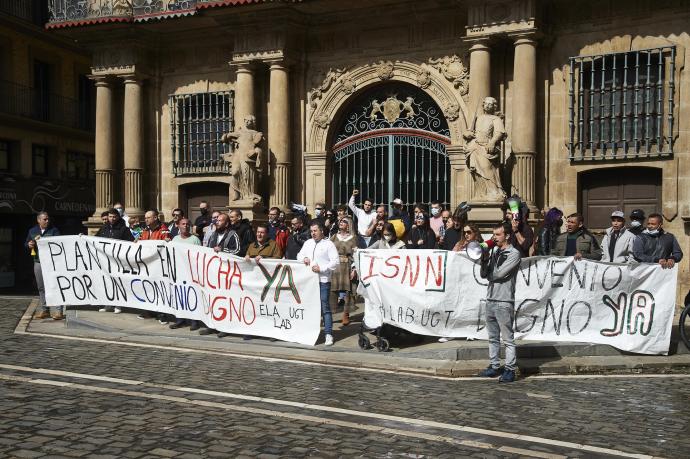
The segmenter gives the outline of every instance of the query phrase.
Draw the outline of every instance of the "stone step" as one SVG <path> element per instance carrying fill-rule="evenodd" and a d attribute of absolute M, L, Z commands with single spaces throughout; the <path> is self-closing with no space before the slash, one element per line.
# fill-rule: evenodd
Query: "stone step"
<path fill-rule="evenodd" d="M 488 361 L 488 347 L 486 341 L 481 340 L 469 341 L 462 339 L 457 339 L 444 343 L 439 343 L 436 337 L 423 337 L 397 341 L 393 340 L 391 352 L 379 352 L 375 349 L 361 350 L 357 344 L 358 325 L 351 325 L 346 334 L 339 336 L 336 331 L 337 346 L 320 350 L 328 352 L 358 352 L 375 353 L 383 357 L 453 361 Z M 97 313 L 90 311 L 67 309 L 66 327 L 74 329 L 83 329 L 115 334 L 150 335 L 162 337 L 179 338 L 180 332 L 158 324 L 152 319 L 145 321 L 138 320 L 134 314 L 130 313 L 115 316 L 111 313 Z M 517 341 L 518 359 L 555 360 L 571 357 L 604 357 L 633 356 L 638 354 L 625 352 L 608 345 L 584 343 Z M 309 346 L 283 342 L 272 342 L 262 339 L 256 339 L 251 342 L 258 346 L 274 348 L 313 349 Z M 687 348 L 678 342 L 677 326 L 674 326 L 669 355 L 690 354 Z M 189 331 L 183 335 L 187 340 L 207 339 Z M 364 333 L 373 344 L 377 338 L 370 333 Z"/>

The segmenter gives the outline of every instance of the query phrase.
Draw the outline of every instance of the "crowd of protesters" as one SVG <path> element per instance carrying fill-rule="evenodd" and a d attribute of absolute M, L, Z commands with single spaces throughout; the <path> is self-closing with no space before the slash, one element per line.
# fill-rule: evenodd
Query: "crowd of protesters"
<path fill-rule="evenodd" d="M 452 212 L 437 201 L 412 206 L 413 214 L 408 214 L 401 199 L 393 199 L 389 208 L 366 197 L 358 206 L 359 191 L 354 190 L 347 205 L 330 209 L 323 203 L 316 203 L 312 217 L 300 209 L 289 216 L 276 206 L 268 209 L 266 222 L 249 222 L 239 210 L 217 211 L 204 201 L 199 204 L 200 215 L 192 222 L 180 208 L 172 209 L 170 222 L 163 222 L 157 209 L 147 210 L 142 224 L 137 216 L 128 217 L 120 202 L 101 215 L 103 225 L 95 236 L 126 241 L 158 240 L 209 247 L 215 251 L 244 257 L 247 262 L 260 263 L 263 258 L 300 260 L 319 276 L 321 308 L 325 327 L 325 345 L 333 345 L 333 322 L 330 296 L 335 295 L 338 307 L 343 309 L 341 326 L 350 324 L 350 311 L 354 308 L 357 274 L 352 260 L 357 249 L 439 249 L 460 252 L 485 241 L 479 226 L 469 220 L 471 208 L 464 202 Z M 647 216 L 642 209 L 635 209 L 628 215 L 629 225 L 622 210 L 612 211 L 611 224 L 600 242 L 586 226 L 582 214 L 573 213 L 565 217 L 557 207 L 547 210 L 536 232 L 532 227 L 527 206 L 515 195 L 504 202 L 504 219 L 494 225 L 490 239 L 492 249 L 483 251 L 481 275 L 489 281 L 485 309 L 490 351 L 490 366 L 480 374 L 510 383 L 515 377 L 515 349 L 513 334 L 515 279 L 521 258 L 536 255 L 571 256 L 576 260 L 587 259 L 618 263 L 657 263 L 664 268 L 671 268 L 683 258 L 677 238 L 663 229 L 663 217 L 655 212 Z M 57 307 L 51 314 L 46 305 L 37 242 L 40 238 L 60 235 L 59 230 L 50 226 L 49 214 L 41 212 L 34 227 L 29 230 L 25 245 L 35 262 L 34 269 L 40 300 L 37 318 L 65 319 L 62 307 Z M 205 323 L 157 314 L 158 321 L 174 329 L 188 326 L 203 335 L 215 333 L 220 337 L 228 335 L 212 329 Z M 506 363 L 502 371 L 498 359 L 500 341 L 506 346 Z M 102 307 L 100 311 L 122 312 L 121 308 Z M 153 314 L 144 311 L 138 318 L 154 318 Z M 441 338 L 442 343 L 453 338 Z"/>

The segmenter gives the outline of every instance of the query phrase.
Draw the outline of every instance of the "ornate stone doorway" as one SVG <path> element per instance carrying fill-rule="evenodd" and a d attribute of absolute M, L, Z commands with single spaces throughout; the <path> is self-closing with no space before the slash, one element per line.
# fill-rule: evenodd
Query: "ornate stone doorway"
<path fill-rule="evenodd" d="M 332 202 L 333 206 L 347 203 L 353 189 L 359 189 L 362 198 L 369 197 L 377 203 L 386 205 L 393 199 L 400 198 L 408 208 L 417 202 L 428 203 L 436 199 L 448 207 L 450 203 L 450 165 L 446 149 L 450 142 L 450 134 L 448 124 L 440 109 L 428 95 L 416 87 L 403 83 L 392 83 L 374 87 L 357 96 L 346 111 L 336 132 L 332 148 Z"/>

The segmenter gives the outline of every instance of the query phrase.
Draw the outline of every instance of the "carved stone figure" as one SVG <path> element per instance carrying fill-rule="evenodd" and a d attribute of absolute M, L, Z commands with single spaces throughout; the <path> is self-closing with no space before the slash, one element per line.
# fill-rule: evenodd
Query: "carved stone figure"
<path fill-rule="evenodd" d="M 112 15 L 127 15 L 131 14 L 132 10 L 132 5 L 130 0 L 113 0 L 112 5 Z"/>
<path fill-rule="evenodd" d="M 381 114 L 389 124 L 392 124 L 400 118 L 402 112 L 407 112 L 406 117 L 408 119 L 413 119 L 416 115 L 414 107 L 414 99 L 408 96 L 404 102 L 397 99 L 397 96 L 390 96 L 383 103 L 379 103 L 375 98 L 372 102 L 372 107 L 369 116 L 370 121 L 376 121 L 378 118 L 378 114 Z"/>
<path fill-rule="evenodd" d="M 467 161 L 474 183 L 474 198 L 491 202 L 498 202 L 503 200 L 506 195 L 501 183 L 499 169 L 501 152 L 499 143 L 507 137 L 502 118 L 496 114 L 497 102 L 493 97 L 486 97 L 483 101 L 483 113 L 475 118 L 471 130 L 463 135 L 467 143 L 465 148 Z"/>
<path fill-rule="evenodd" d="M 263 140 L 263 134 L 255 129 L 255 117 L 250 115 L 244 118 L 244 126 L 233 132 L 227 133 L 222 136 L 222 141 L 231 144 L 231 153 L 223 154 L 223 159 L 230 163 L 230 173 L 231 177 L 230 186 L 230 201 L 240 200 L 245 201 L 261 202 L 262 198 L 256 192 L 258 179 L 261 173 L 261 164 L 262 149 L 257 145 Z"/>

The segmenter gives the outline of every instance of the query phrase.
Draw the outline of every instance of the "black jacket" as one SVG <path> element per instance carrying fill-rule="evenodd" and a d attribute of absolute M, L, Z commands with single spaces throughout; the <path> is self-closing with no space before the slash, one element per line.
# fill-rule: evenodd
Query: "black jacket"
<path fill-rule="evenodd" d="M 123 219 L 119 218 L 112 226 L 110 223 L 106 223 L 95 235 L 99 237 L 128 241 L 134 241 L 134 237 L 129 229 L 125 224 Z"/>
<path fill-rule="evenodd" d="M 674 235 L 666 232 L 662 229 L 657 234 L 653 235 L 643 232 L 635 239 L 633 246 L 633 256 L 638 262 L 656 263 L 661 259 L 667 259 L 672 258 L 676 262 L 680 262 L 683 256 L 683 254 L 678 242 Z"/>
<path fill-rule="evenodd" d="M 442 241 L 438 243 L 438 248 L 444 250 L 452 250 L 455 246 L 464 236 L 463 232 L 463 228 L 458 230 L 454 228 L 449 228 L 451 229 L 447 229 Z"/>
<path fill-rule="evenodd" d="M 286 259 L 296 260 L 297 255 L 306 241 L 311 238 L 309 228 L 305 227 L 300 230 L 301 231 L 293 232 L 288 238 L 285 254 Z"/>
<path fill-rule="evenodd" d="M 427 227 L 423 228 L 414 226 L 409 232 L 405 238 L 407 249 L 434 249 L 436 245 L 436 237 L 434 231 Z M 417 243 L 420 239 L 423 241 L 421 245 Z"/>
<path fill-rule="evenodd" d="M 525 239 L 522 244 L 518 243 L 517 237 L 515 233 L 511 233 L 508 239 L 510 244 L 519 251 L 522 257 L 528 257 L 530 249 L 534 241 L 534 232 L 527 222 L 522 221 L 518 227 L 518 231 Z M 509 226 L 511 223 L 509 220 L 508 222 Z"/>
<path fill-rule="evenodd" d="M 214 232 L 209 241 L 209 247 L 214 248 L 218 246 L 220 247 L 222 252 L 238 255 L 241 249 L 240 240 L 236 231 L 227 228 L 224 233 Z"/>
<path fill-rule="evenodd" d="M 538 241 L 537 254 L 543 256 L 549 256 L 553 247 L 555 248 L 556 240 L 560 233 L 560 228 L 554 227 L 550 227 L 544 226 L 540 231 Z"/>
<path fill-rule="evenodd" d="M 242 219 L 235 225 L 230 225 L 230 229 L 236 232 L 239 239 L 240 246 L 239 251 L 236 255 L 244 257 L 249 246 L 255 240 L 254 233 L 248 219 Z"/>

